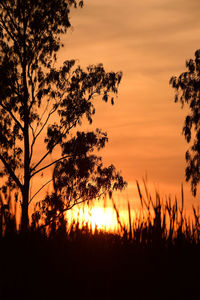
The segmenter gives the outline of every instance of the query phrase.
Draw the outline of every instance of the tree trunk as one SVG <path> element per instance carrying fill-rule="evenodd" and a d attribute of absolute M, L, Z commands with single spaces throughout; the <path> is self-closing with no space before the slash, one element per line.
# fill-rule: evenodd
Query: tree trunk
<path fill-rule="evenodd" d="M 23 131 L 24 139 L 24 181 L 22 197 L 22 206 L 21 225 L 21 229 L 22 233 L 26 233 L 28 229 L 29 225 L 28 207 L 29 205 L 29 198 L 30 176 L 30 153 L 29 142 L 30 144 L 29 137 L 29 113 L 30 115 L 28 104 L 29 96 L 27 84 L 27 69 L 26 71 L 27 66 L 26 53 L 25 31 L 25 26 L 24 29 L 24 60 L 22 66 L 23 73 L 23 77 L 24 95 L 23 94 L 24 102 L 23 106 L 24 120 L 24 133 Z"/>
<path fill-rule="evenodd" d="M 21 223 L 21 231 L 23 234 L 27 232 L 28 231 L 29 223 L 28 210 L 28 206 L 29 196 L 28 198 L 29 192 L 29 188 L 25 190 L 24 191 L 22 197 L 22 206 Z"/>
<path fill-rule="evenodd" d="M 22 198 L 23 196 L 22 202 L 22 206 L 21 225 L 21 229 L 22 233 L 23 233 L 27 232 L 29 224 L 28 208 L 29 204 L 29 197 L 30 177 L 30 170 L 29 143 L 29 114 L 28 110 L 27 101 L 24 105 L 24 182 L 23 191 Z"/>

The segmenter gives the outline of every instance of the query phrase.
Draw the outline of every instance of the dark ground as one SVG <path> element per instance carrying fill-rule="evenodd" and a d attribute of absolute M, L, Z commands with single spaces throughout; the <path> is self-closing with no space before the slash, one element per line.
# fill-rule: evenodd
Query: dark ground
<path fill-rule="evenodd" d="M 1 289 L 0 299 L 87 299 L 100 299 L 104 300 L 113 299 L 156 299 L 160 300 L 167 299 L 200 299 L 200 247 L 195 245 L 183 245 L 167 247 L 158 247 L 135 245 L 133 242 L 125 241 L 120 238 L 113 235 L 103 234 L 96 237 L 80 237 L 70 241 L 62 238 L 57 238 L 48 240 L 34 236 L 28 237 L 26 239 L 19 237 L 5 239 L 0 242 L 1 272 L 1 279 L 0 283 Z"/>

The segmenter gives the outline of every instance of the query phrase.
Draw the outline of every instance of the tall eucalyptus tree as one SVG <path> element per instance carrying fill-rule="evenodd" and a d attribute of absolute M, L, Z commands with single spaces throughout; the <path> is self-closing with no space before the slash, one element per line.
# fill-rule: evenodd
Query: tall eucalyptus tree
<path fill-rule="evenodd" d="M 21 231 L 26 232 L 29 225 L 29 218 L 28 209 L 30 201 L 30 182 L 35 175 L 45 171 L 50 167 L 54 166 L 53 178 L 55 193 L 60 192 L 64 200 L 71 187 L 70 199 L 68 196 L 68 208 L 70 207 L 69 202 L 76 205 L 83 197 L 84 200 L 96 197 L 105 192 L 110 192 L 114 189 L 122 189 L 125 184 L 122 178 L 113 166 L 104 169 L 100 158 L 93 154 L 93 150 L 100 150 L 107 141 L 107 135 L 100 130 L 93 132 L 76 132 L 77 125 L 81 125 L 82 121 L 86 119 L 91 123 L 95 112 L 93 99 L 97 94 L 104 101 L 113 100 L 113 94 L 117 93 L 122 73 L 106 72 L 101 64 L 96 66 L 92 65 L 85 70 L 76 65 L 75 60 L 66 60 L 60 68 L 55 67 L 58 51 L 62 46 L 61 37 L 70 27 L 69 15 L 71 9 L 83 5 L 83 1 L 73 0 L 0 0 L 0 7 L 0 139 L 0 159 L 3 167 L 0 175 L 5 178 L 5 185 L 12 189 L 17 189 L 20 197 L 22 211 L 21 216 Z M 52 163 L 48 162 L 48 156 L 55 151 L 60 154 Z M 40 143 L 40 157 L 34 153 L 39 139 Z M 76 185 L 70 185 L 70 178 L 76 181 Z M 60 147 L 60 151 L 55 150 Z M 68 186 L 68 190 L 63 188 Z"/>

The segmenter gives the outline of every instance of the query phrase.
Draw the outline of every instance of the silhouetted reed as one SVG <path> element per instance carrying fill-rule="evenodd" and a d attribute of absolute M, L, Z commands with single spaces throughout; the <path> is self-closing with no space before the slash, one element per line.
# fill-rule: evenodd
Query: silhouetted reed
<path fill-rule="evenodd" d="M 137 245 L 147 246 L 161 245 L 165 246 L 174 245 L 180 241 L 194 245 L 200 243 L 200 212 L 198 207 L 193 206 L 193 216 L 188 216 L 184 212 L 184 198 L 183 185 L 181 189 L 181 205 L 179 205 L 176 196 L 173 202 L 171 195 L 163 200 L 158 192 L 156 192 L 154 198 L 152 196 L 145 181 L 143 181 L 143 188 L 138 181 L 136 183 L 141 206 L 141 210 L 135 210 L 135 214 L 133 218 L 131 211 L 130 202 L 127 200 L 127 217 L 128 223 L 123 223 L 120 216 L 120 212 L 114 199 L 112 198 L 113 207 L 119 227 L 117 231 L 112 232 L 112 234 Z M 29 232 L 38 232 L 47 238 L 53 239 L 56 236 L 61 236 L 67 239 L 72 240 L 81 236 L 93 238 L 96 235 L 102 234 L 106 235 L 111 233 L 103 230 L 99 230 L 96 225 L 95 231 L 86 221 L 81 223 L 74 219 L 70 224 L 63 212 L 55 212 L 55 218 L 50 222 L 42 223 L 43 219 L 41 218 L 42 212 L 37 210 L 32 215 L 32 221 Z M 19 234 L 16 224 L 16 201 L 11 201 L 11 193 L 6 196 L 0 193 L 0 238 L 9 234 Z"/>
<path fill-rule="evenodd" d="M 176 196 L 173 202 L 171 195 L 163 200 L 158 192 L 155 193 L 155 197 L 153 198 L 149 191 L 149 190 L 145 181 L 143 181 L 143 191 L 138 181 L 136 182 L 141 206 L 141 210 L 137 210 L 134 217 L 131 216 L 130 202 L 127 201 L 128 223 L 123 224 L 120 217 L 120 212 L 114 200 L 112 199 L 114 209 L 116 213 L 117 220 L 119 227 L 118 233 L 124 240 L 128 240 L 136 245 L 151 247 L 158 246 L 166 247 L 183 243 L 194 245 L 198 245 L 200 241 L 200 213 L 198 208 L 193 207 L 193 216 L 187 216 L 184 212 L 184 200 L 183 185 L 181 189 L 181 205 L 179 205 Z"/>

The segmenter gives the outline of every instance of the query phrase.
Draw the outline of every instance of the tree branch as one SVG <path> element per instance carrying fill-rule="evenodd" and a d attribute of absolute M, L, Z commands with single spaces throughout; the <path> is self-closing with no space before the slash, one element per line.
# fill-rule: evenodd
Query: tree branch
<path fill-rule="evenodd" d="M 44 160 L 54 149 L 56 145 L 58 145 L 59 142 L 61 138 L 65 136 L 73 127 L 75 127 L 79 119 L 83 114 L 79 114 L 76 119 L 70 127 L 64 132 L 63 133 L 54 144 L 51 150 L 48 151 L 31 170 L 31 172 L 33 172 Z M 36 174 L 47 168 L 51 166 L 57 162 L 67 157 L 72 157 L 70 156 L 66 156 L 62 158 L 61 158 L 50 164 L 34 172 L 31 176 L 32 177 Z M 90 94 L 88 98 L 88 101 L 97 93 L 96 90 Z M 43 128 L 42 129 L 43 131 Z"/>
<path fill-rule="evenodd" d="M 75 125 L 76 127 L 76 124 L 78 120 L 78 117 L 73 124 L 67 128 L 65 132 L 63 132 L 62 136 L 58 138 L 58 139 L 54 144 L 51 150 L 47 151 L 47 152 L 31 170 L 32 173 L 44 160 L 54 149 L 56 145 L 58 145 L 59 142 L 61 138 L 65 136 Z M 37 171 L 31 176 L 33 176 L 37 173 L 39 172 Z"/>
<path fill-rule="evenodd" d="M 74 155 L 66 155 L 62 157 L 47 165 L 43 167 L 31 174 L 31 178 L 32 177 L 38 173 L 44 170 L 60 161 L 66 158 L 72 157 Z M 33 172 L 33 169 L 32 170 Z"/>
<path fill-rule="evenodd" d="M 27 72 L 31 85 L 31 93 L 32 99 L 29 109 L 29 113 L 34 102 L 35 98 L 34 91 L 35 93 L 35 86 L 32 78 L 33 74 L 32 74 L 34 72 L 31 72 L 31 74 L 30 73 L 30 68 L 32 60 L 31 60 L 28 65 L 28 74 Z"/>
<path fill-rule="evenodd" d="M 33 152 L 33 147 L 36 141 L 36 140 L 43 130 L 47 124 L 50 117 L 57 109 L 55 108 L 56 109 L 52 109 L 49 113 L 44 123 L 41 127 L 39 131 L 36 135 L 34 134 L 33 140 L 31 146 L 31 150 L 30 159 L 31 159 Z"/>
<path fill-rule="evenodd" d="M 52 179 L 51 179 L 48 181 L 43 185 L 42 186 L 39 190 L 38 188 L 38 190 L 31 198 L 29 202 L 30 205 L 31 202 L 38 193 L 48 184 L 52 181 L 54 180 Z"/>
<path fill-rule="evenodd" d="M 61 213 L 62 213 L 73 208 L 74 206 L 85 202 L 87 201 L 91 201 L 94 199 L 88 199 L 90 200 L 86 199 L 80 201 L 76 201 L 78 200 L 82 197 L 79 197 L 78 199 L 74 201 L 74 203 L 70 206 L 69 206 L 62 211 Z M 97 198 L 99 198 L 105 193 L 103 192 L 96 197 Z"/>
<path fill-rule="evenodd" d="M 37 122 L 35 129 L 32 129 L 34 138 L 35 136 L 35 135 L 39 126 L 40 121 L 41 122 L 44 115 L 47 110 L 47 109 L 49 105 L 49 104 L 48 102 L 40 118 Z M 31 109 L 33 102 L 32 102 L 29 108 L 29 111 Z"/>

